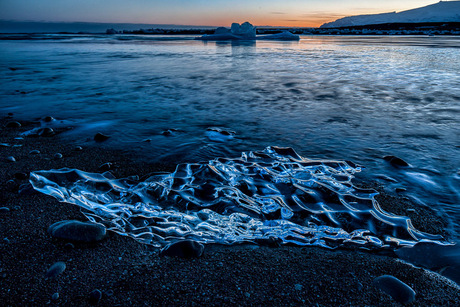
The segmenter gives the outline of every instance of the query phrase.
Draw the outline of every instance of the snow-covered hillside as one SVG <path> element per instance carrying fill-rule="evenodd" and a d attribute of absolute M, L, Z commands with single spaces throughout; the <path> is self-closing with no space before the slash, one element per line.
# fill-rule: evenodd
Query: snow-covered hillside
<path fill-rule="evenodd" d="M 460 22 L 460 1 L 440 1 L 438 3 L 415 9 L 405 11 L 370 15 L 361 15 L 345 17 L 332 22 L 323 24 L 320 28 L 331 28 L 355 26 L 375 24 L 394 23 L 414 23 L 437 22 Z"/>

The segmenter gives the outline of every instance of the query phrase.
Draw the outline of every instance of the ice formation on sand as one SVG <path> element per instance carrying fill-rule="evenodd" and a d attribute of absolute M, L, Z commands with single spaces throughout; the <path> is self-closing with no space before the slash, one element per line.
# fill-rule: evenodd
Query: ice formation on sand
<path fill-rule="evenodd" d="M 415 229 L 408 217 L 393 215 L 382 210 L 374 197 L 377 193 L 373 190 L 359 189 L 351 183 L 354 174 L 361 169 L 343 161 L 311 160 L 301 157 L 291 148 L 268 147 L 263 151 L 247 152 L 237 159 L 220 158 L 204 163 L 179 164 L 174 173 L 155 175 L 142 182 L 132 179 L 115 179 L 110 173 L 94 174 L 72 169 L 31 172 L 30 181 L 36 190 L 65 202 L 75 204 L 85 209 L 84 213 L 91 220 L 104 224 L 108 229 L 134 238 L 144 243 L 159 246 L 185 239 L 206 243 L 231 244 L 245 242 L 260 242 L 266 240 L 275 240 L 285 244 L 306 245 L 316 245 L 331 248 L 339 246 L 351 246 L 369 248 L 412 246 L 419 241 L 430 242 L 442 242 L 442 237 L 423 233 Z"/>
<path fill-rule="evenodd" d="M 195 39 L 200 40 L 252 40 L 261 39 L 284 40 L 298 40 L 301 38 L 297 35 L 295 35 L 287 31 L 284 31 L 281 33 L 269 35 L 256 36 L 256 29 L 253 25 L 248 22 L 242 23 L 244 24 L 232 23 L 230 30 L 224 27 L 220 27 L 216 29 L 214 34 L 208 35 L 204 35 Z"/>

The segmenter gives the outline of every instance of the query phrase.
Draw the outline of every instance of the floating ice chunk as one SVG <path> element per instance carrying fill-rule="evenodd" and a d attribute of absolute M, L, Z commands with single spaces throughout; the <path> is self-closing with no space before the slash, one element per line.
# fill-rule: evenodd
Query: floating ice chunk
<path fill-rule="evenodd" d="M 243 24 L 233 23 L 232 24 L 230 29 L 224 27 L 220 27 L 216 29 L 214 34 L 208 35 L 204 35 L 195 39 L 202 40 L 251 40 L 260 39 L 283 40 L 298 40 L 301 38 L 297 35 L 292 34 L 288 31 L 284 31 L 281 33 L 270 35 L 256 36 L 256 28 L 252 24 L 248 22 L 244 22 Z"/>
<path fill-rule="evenodd" d="M 300 40 L 300 37 L 288 31 L 283 31 L 283 32 L 275 34 L 260 36 L 257 37 L 257 39 L 274 40 Z"/>
<path fill-rule="evenodd" d="M 256 37 L 256 29 L 253 25 L 248 22 L 244 22 L 244 23 L 240 25 L 237 23 L 232 23 L 231 28 L 231 33 L 235 35 L 243 37 L 243 38 L 252 39 Z"/>
<path fill-rule="evenodd" d="M 230 29 L 223 27 L 218 27 L 215 31 L 214 35 L 215 34 L 227 34 L 231 33 Z"/>
<path fill-rule="evenodd" d="M 152 176 L 144 181 L 108 178 L 104 175 L 87 173 L 79 170 L 66 169 L 32 172 L 29 179 L 35 190 L 54 197 L 61 201 L 78 205 L 83 208 L 88 219 L 106 226 L 108 230 L 130 236 L 143 243 L 160 247 L 176 241 L 191 240 L 203 243 L 231 244 L 252 241 L 256 242 L 273 238 L 282 243 L 303 246 L 309 245 L 333 248 L 345 244 L 370 249 L 388 247 L 412 246 L 421 241 L 445 244 L 441 236 L 423 233 L 414 228 L 410 219 L 404 216 L 397 216 L 383 211 L 374 197 L 377 192 L 356 187 L 351 182 L 355 173 L 361 171 L 342 161 L 312 160 L 300 156 L 291 148 L 268 147 L 264 150 L 243 153 L 240 158 L 220 158 L 201 163 L 179 164 L 173 173 Z"/>

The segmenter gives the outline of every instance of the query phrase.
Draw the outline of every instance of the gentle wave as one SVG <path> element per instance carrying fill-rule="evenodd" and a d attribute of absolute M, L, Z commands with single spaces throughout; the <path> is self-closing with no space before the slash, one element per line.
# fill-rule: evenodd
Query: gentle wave
<path fill-rule="evenodd" d="M 132 237 L 141 242 L 159 247 L 181 239 L 191 239 L 204 243 L 231 244 L 245 242 L 257 242 L 268 239 L 302 246 L 315 245 L 330 248 L 347 245 L 368 248 L 411 246 L 420 241 L 443 243 L 443 237 L 421 232 L 415 229 L 408 217 L 393 215 L 382 210 L 374 197 L 378 194 L 375 190 L 360 189 L 352 184 L 353 175 L 362 169 L 350 162 L 323 160 L 311 160 L 301 157 L 292 148 L 268 147 L 263 151 L 243 153 L 239 159 L 220 158 L 204 163 L 180 164 L 173 173 L 155 175 L 141 183 L 135 178 L 115 179 L 110 173 L 96 174 L 70 169 L 31 172 L 30 181 L 36 190 L 56 198 L 60 201 L 75 204 L 85 209 L 86 216 L 91 220 L 105 224 L 110 230 Z"/>

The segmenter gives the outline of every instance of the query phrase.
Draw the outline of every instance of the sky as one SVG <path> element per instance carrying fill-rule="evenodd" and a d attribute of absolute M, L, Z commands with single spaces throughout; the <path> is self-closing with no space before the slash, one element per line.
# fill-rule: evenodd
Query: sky
<path fill-rule="evenodd" d="M 88 22 L 121 23 L 172 24 L 218 26 L 228 26 L 233 22 L 241 22 L 248 21 L 255 25 L 264 26 L 316 27 L 326 22 L 330 22 L 342 17 L 353 15 L 382 13 L 405 10 L 429 5 L 438 2 L 434 0 L 276 0 L 149 0 L 0 0 L 0 20 L 64 22 Z"/>

